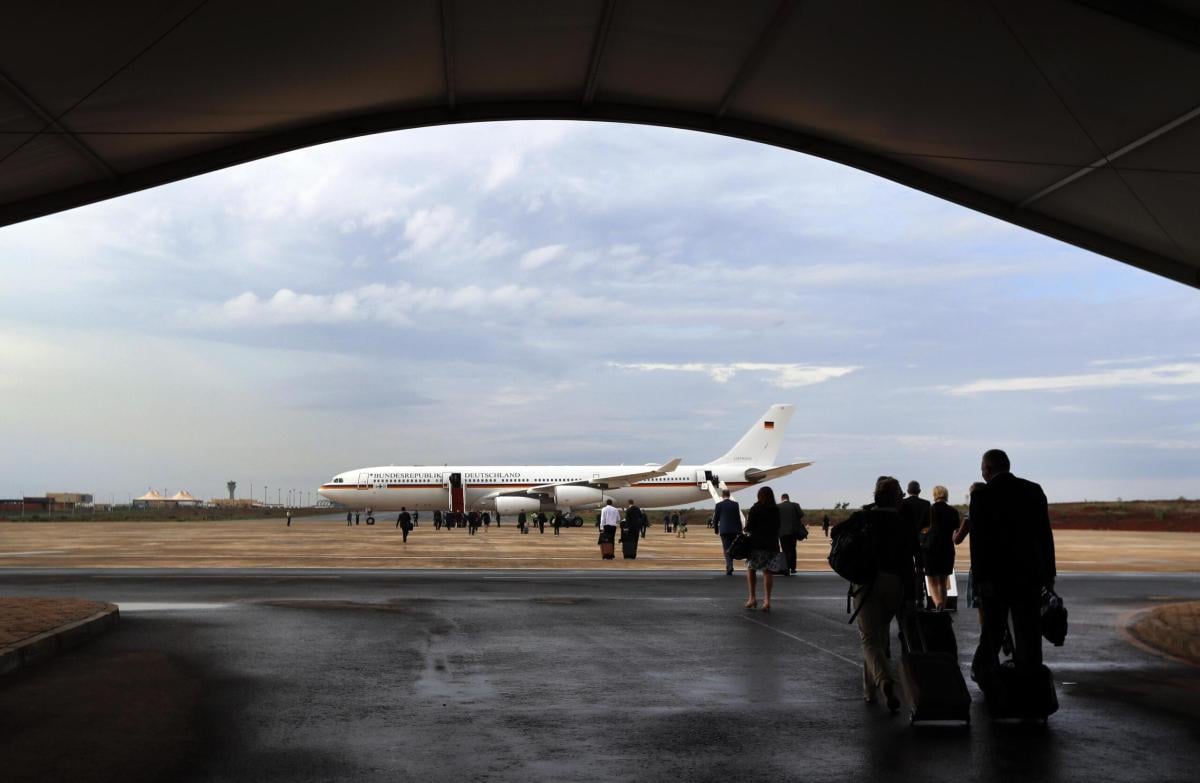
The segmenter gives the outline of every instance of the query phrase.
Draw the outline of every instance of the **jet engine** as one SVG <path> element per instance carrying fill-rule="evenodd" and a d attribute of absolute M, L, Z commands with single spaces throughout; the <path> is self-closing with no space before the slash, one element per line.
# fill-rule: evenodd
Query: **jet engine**
<path fill-rule="evenodd" d="M 535 498 L 516 496 L 501 496 L 494 499 L 495 507 L 498 514 L 505 515 L 515 515 L 522 512 L 531 513 L 539 511 L 541 506 L 540 500 Z"/>
<path fill-rule="evenodd" d="M 555 505 L 561 508 L 578 508 L 601 505 L 606 497 L 601 490 L 583 486 L 560 486 L 555 488 Z"/>

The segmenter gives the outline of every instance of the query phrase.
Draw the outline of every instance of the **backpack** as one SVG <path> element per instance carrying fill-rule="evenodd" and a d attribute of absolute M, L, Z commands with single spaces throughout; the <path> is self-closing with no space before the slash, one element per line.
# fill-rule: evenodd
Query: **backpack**
<path fill-rule="evenodd" d="M 863 594 L 864 601 L 874 583 L 878 570 L 877 551 L 871 530 L 871 521 L 869 511 L 856 512 L 847 520 L 833 527 L 830 532 L 831 548 L 828 560 L 831 567 L 837 574 L 851 583 L 847 595 L 847 612 L 850 612 L 851 600 L 855 595 Z M 853 622 L 858 613 L 857 609 L 851 616 L 849 622 Z M 854 590 L 854 585 L 860 585 L 859 591 Z"/>

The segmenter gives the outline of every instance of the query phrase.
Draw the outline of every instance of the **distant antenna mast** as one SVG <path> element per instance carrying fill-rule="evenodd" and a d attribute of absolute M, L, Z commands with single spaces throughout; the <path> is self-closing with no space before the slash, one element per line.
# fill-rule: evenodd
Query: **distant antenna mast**
<path fill-rule="evenodd" d="M 235 481 L 227 481 L 227 487 L 229 494 L 229 498 L 231 501 L 235 499 L 235 492 L 237 484 Z"/>

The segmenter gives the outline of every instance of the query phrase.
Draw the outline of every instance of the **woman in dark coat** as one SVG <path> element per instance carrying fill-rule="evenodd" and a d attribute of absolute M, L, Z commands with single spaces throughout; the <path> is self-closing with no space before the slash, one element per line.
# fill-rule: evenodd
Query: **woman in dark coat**
<path fill-rule="evenodd" d="M 779 537 L 780 518 L 773 491 L 770 487 L 764 486 L 758 491 L 757 502 L 751 507 L 743 532 L 750 537 L 750 552 L 746 560 L 749 596 L 745 606 L 749 609 L 757 609 L 756 586 L 756 571 L 762 569 L 765 597 L 762 610 L 769 613 L 774 573 L 782 573 L 787 566 L 780 546 Z"/>
<path fill-rule="evenodd" d="M 953 572 L 955 559 L 954 538 L 961 522 L 958 511 L 948 504 L 948 489 L 940 485 L 933 488 L 933 503 L 930 513 L 930 524 L 922 539 L 921 550 L 928 591 L 936 609 L 940 610 L 944 608 L 948 586 L 948 577 Z"/>

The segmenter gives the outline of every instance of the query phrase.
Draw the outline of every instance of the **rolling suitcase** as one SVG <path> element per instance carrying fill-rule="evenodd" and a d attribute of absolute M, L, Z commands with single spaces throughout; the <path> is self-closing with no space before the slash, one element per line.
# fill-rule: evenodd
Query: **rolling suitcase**
<path fill-rule="evenodd" d="M 956 640 L 953 627 L 952 615 L 946 612 L 919 610 L 910 610 L 902 614 L 901 625 L 907 649 L 913 652 L 943 653 L 956 660 L 958 654 Z"/>
<path fill-rule="evenodd" d="M 902 683 L 910 706 L 910 723 L 947 722 L 969 724 L 971 698 L 957 660 L 957 647 L 950 614 L 911 609 L 902 614 L 900 636 L 902 651 L 900 671 Z"/>
<path fill-rule="evenodd" d="M 606 560 L 614 559 L 614 542 L 610 541 L 604 541 L 600 543 L 600 547 L 602 558 Z"/>
<path fill-rule="evenodd" d="M 1045 720 L 1057 711 L 1059 706 L 1052 674 L 1044 664 L 1029 671 L 1019 671 L 1012 661 L 1008 660 L 995 669 L 983 688 L 989 712 L 993 720 Z"/>
<path fill-rule="evenodd" d="M 943 653 L 910 652 L 906 650 L 902 654 L 901 667 L 901 679 L 910 707 L 910 723 L 951 722 L 969 724 L 971 697 L 956 659 Z"/>

